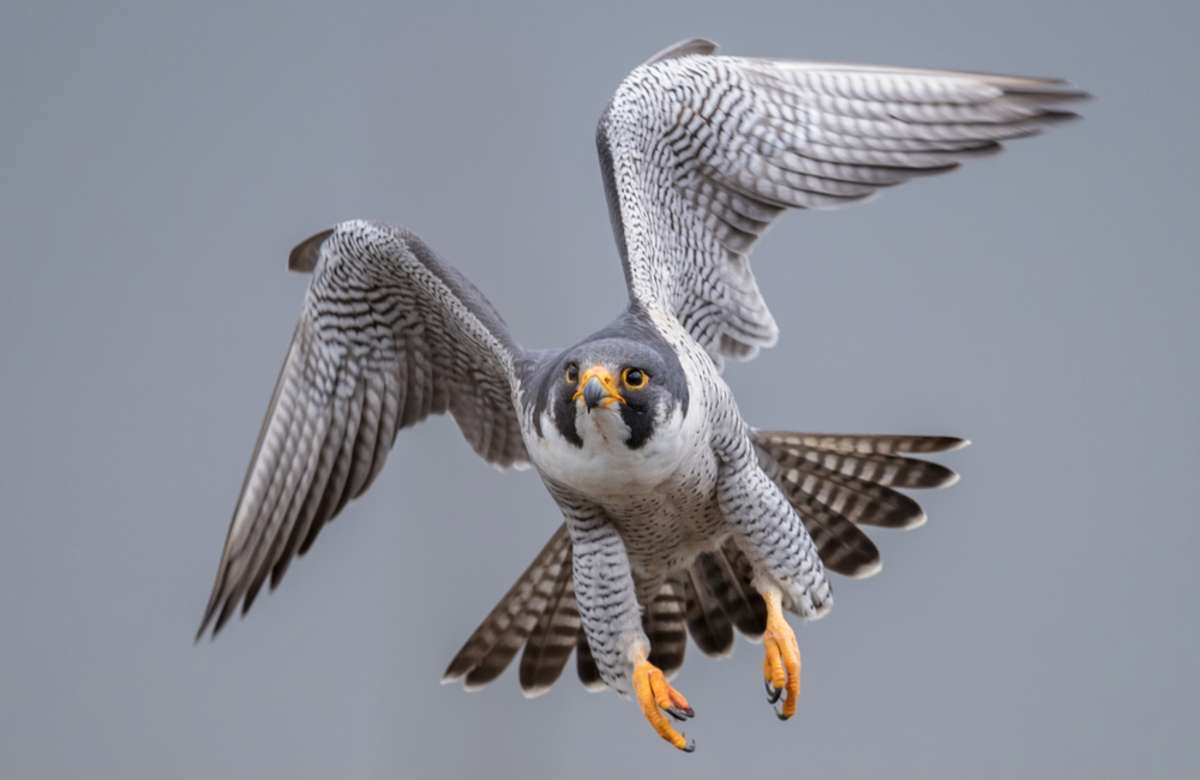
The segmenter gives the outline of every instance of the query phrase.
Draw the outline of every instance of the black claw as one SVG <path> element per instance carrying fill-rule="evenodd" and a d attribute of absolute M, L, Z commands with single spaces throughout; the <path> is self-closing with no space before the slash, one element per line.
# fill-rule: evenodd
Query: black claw
<path fill-rule="evenodd" d="M 688 708 L 671 707 L 666 709 L 666 712 L 678 721 L 684 721 L 694 717 L 695 713 L 694 709 L 689 706 Z"/>
<path fill-rule="evenodd" d="M 787 721 L 791 717 L 783 713 L 782 708 L 775 708 L 774 712 L 778 720 L 783 721 Z"/>
<path fill-rule="evenodd" d="M 783 693 L 783 689 L 777 689 L 773 687 L 769 681 L 764 681 L 764 685 L 766 690 L 768 702 L 773 705 L 778 701 Z"/>
<path fill-rule="evenodd" d="M 688 738 L 687 742 L 682 750 L 686 753 L 691 753 L 695 751 L 696 745 L 694 739 Z"/>

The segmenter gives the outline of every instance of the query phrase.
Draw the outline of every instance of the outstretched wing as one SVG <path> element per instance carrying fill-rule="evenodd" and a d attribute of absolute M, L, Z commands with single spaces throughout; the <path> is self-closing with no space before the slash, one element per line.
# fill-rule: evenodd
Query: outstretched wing
<path fill-rule="evenodd" d="M 777 327 L 761 295 L 746 257 L 777 214 L 788 208 L 834 208 L 863 200 L 880 189 L 919 176 L 951 171 L 964 159 L 998 150 L 1000 141 L 1032 135 L 1049 123 L 1076 116 L 1053 107 L 1086 96 L 1054 80 L 981 74 L 714 56 L 716 44 L 694 39 L 667 50 L 633 71 L 619 86 L 599 123 L 597 141 L 610 211 L 633 304 L 673 314 L 720 365 L 722 357 L 748 359 L 777 339 Z"/>
<path fill-rule="evenodd" d="M 512 400 L 521 352 L 490 303 L 459 272 L 440 262 L 414 234 L 356 220 L 311 237 L 292 252 L 289 264 L 293 270 L 314 271 L 302 314 L 278 380 L 234 512 L 216 579 L 197 637 L 214 621 L 216 634 L 241 600 L 247 611 L 269 573 L 274 588 L 295 554 L 304 554 L 320 530 L 351 499 L 364 492 L 381 469 L 397 432 L 435 413 L 449 411 L 478 455 L 501 467 L 528 462 Z"/>

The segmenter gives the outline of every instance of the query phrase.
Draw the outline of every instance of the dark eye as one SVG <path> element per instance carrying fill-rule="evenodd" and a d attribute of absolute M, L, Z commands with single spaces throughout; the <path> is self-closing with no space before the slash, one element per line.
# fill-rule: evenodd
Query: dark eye
<path fill-rule="evenodd" d="M 622 371 L 622 382 L 627 388 L 635 390 L 645 387 L 649 381 L 649 374 L 643 370 L 638 368 L 627 368 Z"/>
<path fill-rule="evenodd" d="M 574 363 L 569 363 L 566 368 L 564 378 L 567 383 L 573 385 L 577 383 L 578 379 L 578 366 Z"/>

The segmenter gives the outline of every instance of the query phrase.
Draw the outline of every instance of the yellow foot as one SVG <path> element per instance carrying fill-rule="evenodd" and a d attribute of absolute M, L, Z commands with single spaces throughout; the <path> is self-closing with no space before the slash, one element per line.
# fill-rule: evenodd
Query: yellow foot
<path fill-rule="evenodd" d="M 801 658 L 795 634 L 783 615 L 780 592 L 773 590 L 763 594 L 767 609 L 767 624 L 763 639 L 765 654 L 763 669 L 768 700 L 773 706 L 783 696 L 782 705 L 774 710 L 779 720 L 786 720 L 795 715 L 800 686 Z"/>
<path fill-rule="evenodd" d="M 661 671 L 643 658 L 635 662 L 633 672 L 633 685 L 635 694 L 644 715 L 658 735 L 682 751 L 691 752 L 695 750 L 695 743 L 676 730 L 664 716 L 664 711 L 679 721 L 690 719 L 695 714 L 683 694 L 672 688 Z"/>

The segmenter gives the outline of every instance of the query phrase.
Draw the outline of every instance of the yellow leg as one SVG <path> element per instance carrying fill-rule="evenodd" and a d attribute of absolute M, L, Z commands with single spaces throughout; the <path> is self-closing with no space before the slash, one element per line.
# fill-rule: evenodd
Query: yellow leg
<path fill-rule="evenodd" d="M 796 711 L 800 685 L 801 659 L 795 634 L 783 615 L 780 592 L 773 589 L 762 594 L 767 606 L 767 624 L 763 639 L 765 653 L 763 671 L 769 700 L 773 705 L 783 695 L 784 699 L 781 707 L 776 709 L 778 719 L 786 720 L 792 717 Z"/>
<path fill-rule="evenodd" d="M 694 741 L 689 740 L 672 726 L 663 713 L 668 713 L 678 720 L 685 720 L 694 716 L 694 710 L 689 706 L 686 698 L 679 692 L 672 688 L 661 671 L 643 657 L 635 661 L 633 672 L 633 685 L 635 694 L 644 716 L 660 737 L 669 742 L 675 747 L 686 752 L 692 752 L 695 748 Z"/>

